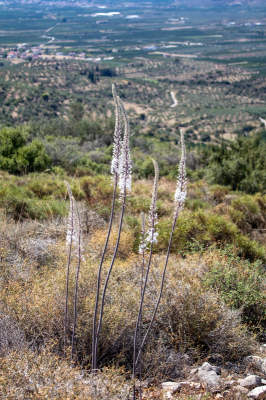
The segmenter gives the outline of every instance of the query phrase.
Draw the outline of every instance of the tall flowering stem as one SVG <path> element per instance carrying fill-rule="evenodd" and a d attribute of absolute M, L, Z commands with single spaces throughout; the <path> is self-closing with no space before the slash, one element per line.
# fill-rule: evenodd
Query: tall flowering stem
<path fill-rule="evenodd" d="M 77 243 L 78 249 L 77 251 L 78 263 L 76 271 L 75 293 L 74 296 L 74 314 L 73 329 L 72 336 L 71 355 L 71 359 L 73 362 L 74 354 L 75 331 L 76 328 L 77 310 L 77 303 L 78 285 L 78 281 L 80 268 L 82 257 L 83 248 L 82 243 L 82 228 L 80 215 L 79 211 L 78 206 L 75 200 L 74 201 L 74 202 L 76 210 L 76 219 L 77 225 L 76 223 L 77 235 Z"/>
<path fill-rule="evenodd" d="M 162 277 L 160 290 L 158 298 L 151 321 L 148 328 L 140 347 L 140 348 L 136 362 L 137 363 L 141 354 L 141 351 L 152 326 L 159 306 L 162 295 L 166 270 L 169 258 L 171 246 L 172 244 L 173 236 L 177 221 L 180 212 L 184 207 L 184 205 L 187 193 L 186 165 L 186 152 L 184 138 L 184 134 L 181 129 L 181 140 L 182 154 L 181 159 L 179 165 L 179 171 L 176 190 L 175 195 L 175 203 L 174 216 L 171 234 L 167 253 L 163 272 Z"/>
<path fill-rule="evenodd" d="M 66 284 L 65 305 L 65 312 L 64 333 L 64 357 L 66 357 L 67 335 L 67 325 L 68 305 L 68 301 L 69 279 L 69 273 L 71 260 L 72 250 L 74 231 L 75 207 L 74 202 L 74 198 L 71 190 L 67 182 L 65 181 L 64 180 L 65 185 L 66 185 L 69 197 L 70 203 L 70 208 L 68 218 L 67 235 L 66 242 L 68 249 L 68 262 L 67 269 Z"/>
<path fill-rule="evenodd" d="M 143 290 L 143 279 L 145 263 L 145 256 L 146 246 L 145 237 L 146 233 L 145 226 L 145 219 L 144 212 L 142 212 L 141 215 L 142 228 L 141 230 L 142 238 L 139 250 L 140 254 L 142 254 L 141 276 L 141 284 L 140 301 L 141 301 Z M 139 365 L 140 363 L 139 374 L 139 396 L 140 400 L 142 399 L 141 376 L 142 378 L 142 363 L 141 352 L 140 350 Z M 141 337 L 142 315 L 140 315 L 139 328 L 139 343 L 141 346 Z"/>
<path fill-rule="evenodd" d="M 158 189 L 159 175 L 159 170 L 158 165 L 154 159 L 153 161 L 155 172 L 154 183 L 150 208 L 149 213 L 149 227 L 145 241 L 142 246 L 143 253 L 145 250 L 145 244 L 151 245 L 150 246 L 150 252 L 149 259 L 146 271 L 145 281 L 141 292 L 141 296 L 139 309 L 138 316 L 135 329 L 134 340 L 134 345 L 133 368 L 133 400 L 135 400 L 135 379 L 137 360 L 136 362 L 137 350 L 137 338 L 138 330 L 141 329 L 141 321 L 142 311 L 145 294 L 150 268 L 152 258 L 153 250 L 153 244 L 157 243 L 157 239 L 158 233 L 156 232 L 157 216 L 157 204 L 156 206 Z M 139 356 L 140 358 L 141 350 L 141 344 L 140 342 Z"/>
<path fill-rule="evenodd" d="M 124 136 L 122 144 L 122 148 L 119 159 L 119 178 L 120 200 L 122 204 L 121 207 L 121 213 L 118 233 L 116 245 L 112 260 L 109 268 L 105 283 L 103 290 L 101 301 L 101 307 L 99 319 L 98 327 L 95 339 L 95 345 L 94 349 L 95 355 L 94 369 L 97 369 L 98 355 L 98 346 L 103 316 L 104 306 L 105 297 L 108 284 L 117 253 L 121 234 L 124 214 L 127 195 L 131 190 L 131 169 L 132 171 L 131 163 L 129 141 L 130 136 L 130 132 L 129 123 L 126 111 L 121 100 L 118 97 L 119 105 L 124 121 L 124 128 L 125 126 Z"/>
<path fill-rule="evenodd" d="M 66 298 L 65 313 L 65 340 L 64 355 L 66 351 L 66 334 L 67 322 L 68 300 L 69 272 L 72 253 L 73 253 L 73 246 L 78 259 L 78 263 L 76 273 L 75 291 L 74 298 L 74 315 L 73 328 L 71 348 L 71 360 L 73 360 L 74 354 L 74 347 L 75 331 L 77 315 L 77 303 L 78 281 L 79 273 L 82 256 L 82 229 L 80 216 L 78 206 L 75 200 L 72 192 L 68 182 L 64 181 L 69 195 L 70 203 L 70 208 L 68 220 L 67 240 L 67 244 L 69 247 L 69 254 L 67 270 Z"/>
<path fill-rule="evenodd" d="M 109 227 L 103 251 L 101 258 L 98 272 L 97 285 L 95 305 L 94 312 L 93 324 L 92 345 L 92 371 L 95 371 L 97 368 L 97 348 L 96 341 L 97 319 L 100 292 L 100 288 L 102 267 L 107 247 L 109 240 L 112 227 L 116 194 L 118 183 L 120 168 L 120 163 L 122 143 L 121 136 L 121 112 L 119 103 L 119 99 L 116 93 L 115 85 L 112 85 L 112 90 L 113 96 L 115 103 L 115 114 L 116 118 L 114 134 L 113 155 L 111 166 L 111 173 L 113 177 L 112 181 L 114 186 L 112 205 Z"/>

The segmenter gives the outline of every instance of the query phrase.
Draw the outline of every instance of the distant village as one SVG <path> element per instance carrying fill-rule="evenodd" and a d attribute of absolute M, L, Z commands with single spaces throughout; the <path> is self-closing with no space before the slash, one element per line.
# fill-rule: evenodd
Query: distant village
<path fill-rule="evenodd" d="M 115 57 L 108 57 L 104 55 L 101 55 L 97 57 L 86 57 L 86 53 L 82 51 L 68 51 L 70 52 L 62 51 L 57 51 L 57 46 L 48 48 L 41 45 L 33 47 L 25 42 L 24 44 L 19 44 L 15 46 L 0 49 L 0 58 L 7 59 L 11 61 L 15 59 L 26 60 L 33 60 L 54 58 L 65 59 L 78 59 L 90 61 L 111 60 Z"/>
<path fill-rule="evenodd" d="M 175 48 L 182 46 L 201 46 L 204 44 L 200 42 L 197 43 L 193 42 L 172 42 L 168 44 L 157 46 L 158 45 L 134 46 L 122 49 L 113 48 L 108 51 L 111 53 L 120 53 L 120 55 L 115 55 L 100 54 L 94 57 L 90 56 L 90 48 L 87 52 L 79 50 L 69 51 L 65 48 L 57 48 L 60 46 L 48 46 L 42 45 L 36 46 L 32 46 L 28 43 L 18 44 L 16 46 L 0 48 L 0 58 L 12 61 L 35 60 L 42 59 L 48 59 L 52 58 L 59 59 L 74 59 L 94 62 L 107 61 L 122 57 L 120 52 L 133 51 L 131 50 L 140 51 L 155 52 L 156 54 L 160 54 L 164 57 L 174 57 L 177 55 L 165 52 L 166 49 Z M 163 51 L 157 51 L 159 50 L 165 50 Z"/>

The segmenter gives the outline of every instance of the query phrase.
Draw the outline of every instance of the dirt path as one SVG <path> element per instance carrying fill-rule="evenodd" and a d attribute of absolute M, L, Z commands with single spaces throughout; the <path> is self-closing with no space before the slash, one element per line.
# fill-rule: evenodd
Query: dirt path
<path fill-rule="evenodd" d="M 264 125 L 266 129 L 266 120 L 260 117 L 259 118 L 260 120 Z"/>
<path fill-rule="evenodd" d="M 174 92 L 170 92 L 172 98 L 174 102 L 170 107 L 174 107 L 178 105 L 178 102 L 175 96 L 175 93 Z"/>

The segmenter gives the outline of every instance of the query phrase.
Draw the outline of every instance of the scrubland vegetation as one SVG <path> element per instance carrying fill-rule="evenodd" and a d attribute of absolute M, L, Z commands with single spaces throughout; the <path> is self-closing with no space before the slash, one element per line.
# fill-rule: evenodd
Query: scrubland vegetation
<path fill-rule="evenodd" d="M 112 147 L 101 147 L 108 156 L 101 163 L 95 164 L 99 169 L 80 166 L 69 170 L 60 165 L 52 167 L 50 161 L 52 154 L 44 146 L 40 157 L 44 160 L 46 171 L 25 173 L 25 167 L 13 174 L 3 170 L 20 150 L 33 146 L 22 141 L 19 148 L 12 150 L 12 138 L 25 135 L 22 128 L 5 128 L 1 130 L 3 160 L 1 178 L 1 331 L 1 388 L 4 398 L 25 398 L 29 392 L 32 398 L 70 397 L 75 398 L 125 398 L 130 391 L 130 377 L 132 366 L 134 330 L 139 300 L 141 264 L 139 249 L 141 234 L 140 212 L 148 214 L 152 189 L 152 164 L 146 160 L 139 164 L 142 153 L 140 149 L 133 150 L 133 173 L 132 193 L 128 200 L 124 224 L 116 260 L 108 288 L 99 351 L 99 366 L 103 372 L 93 382 L 90 374 L 91 356 L 91 335 L 98 265 L 107 232 L 113 191 L 107 171 L 111 161 Z M 197 150 L 188 149 L 188 193 L 184 209 L 179 217 L 173 239 L 162 300 L 143 354 L 142 377 L 149 384 L 142 394 L 154 399 L 154 387 L 163 379 L 174 379 L 181 375 L 173 360 L 174 354 L 187 353 L 194 362 L 199 362 L 210 353 L 221 353 L 226 361 L 238 361 L 256 350 L 259 341 L 265 341 L 265 264 L 266 258 L 265 235 L 266 201 L 262 179 L 254 180 L 251 174 L 263 174 L 263 154 L 264 138 L 258 137 L 242 139 L 226 148 L 211 147 Z M 63 358 L 63 335 L 66 266 L 68 256 L 65 245 L 68 205 L 64 179 L 68 181 L 81 213 L 84 242 L 84 260 L 80 270 L 74 370 Z M 144 334 L 149 323 L 157 297 L 171 230 L 175 186 L 176 166 L 169 165 L 169 173 L 159 180 L 157 209 L 158 215 L 158 243 L 154 244 L 154 256 L 143 310 L 142 327 Z M 115 219 L 103 267 L 105 277 L 115 247 L 119 215 L 118 201 L 115 206 Z M 68 342 L 72 341 L 73 307 L 70 300 L 67 327 Z M 75 266 L 70 270 L 69 299 L 73 298 L 75 283 Z M 36 161 L 32 156 L 27 165 L 29 172 Z M 247 167 L 237 169 L 233 163 L 242 162 Z M 180 148 L 175 146 L 176 157 L 180 157 Z M 195 160 L 198 166 L 196 170 L 191 168 Z M 222 181 L 223 177 L 230 176 L 231 181 Z M 7 136 L 10 140 L 7 147 L 4 140 Z M 162 396 L 158 388 L 156 396 Z M 229 159 L 234 151 L 234 160 Z M 4 153 L 6 146 L 10 153 Z"/>
<path fill-rule="evenodd" d="M 225 364 L 240 365 L 246 355 L 259 354 L 266 339 L 266 192 L 265 153 L 265 67 L 263 60 L 264 26 L 244 26 L 229 27 L 216 21 L 209 26 L 212 11 L 201 15 L 200 22 L 195 20 L 198 10 L 182 9 L 192 26 L 172 30 L 173 24 L 166 19 L 175 17 L 170 6 L 162 11 L 159 2 L 149 17 L 141 10 L 141 19 L 131 22 L 114 17 L 104 26 L 92 25 L 92 19 L 68 9 L 43 19 L 41 25 L 45 32 L 51 25 L 50 17 L 66 19 L 53 27 L 57 42 L 64 54 L 70 50 L 85 51 L 87 56 L 95 56 L 100 52 L 114 54 L 114 60 L 95 64 L 83 61 L 51 58 L 25 61 L 13 66 L 4 58 L 0 65 L 0 399 L 132 399 L 132 373 L 136 377 L 135 394 L 137 399 L 164 399 L 160 384 L 164 381 L 187 378 L 186 365 L 200 365 L 211 354 L 219 353 Z M 114 153 L 114 131 L 117 126 L 116 111 L 111 89 L 113 81 L 128 114 L 131 134 L 129 141 L 132 164 L 132 185 L 130 195 L 126 197 L 123 224 L 118 248 L 107 289 L 96 364 L 92 361 L 93 327 L 99 266 L 108 233 L 115 178 L 109 175 Z M 181 131 L 185 132 L 186 151 L 187 195 L 174 231 L 162 294 L 156 316 L 142 351 L 142 363 L 133 371 L 135 328 L 143 339 L 151 321 L 158 298 L 175 213 L 176 183 L 182 161 Z M 66 238 L 69 234 L 69 193 L 73 194 L 80 213 L 83 241 L 83 253 L 79 273 L 74 346 L 71 350 L 73 329 L 77 258 L 74 250 L 70 265 L 68 289 L 68 309 L 65 334 L 66 276 L 69 256 Z M 154 160 L 158 163 L 159 175 L 156 207 L 158 236 L 152 245 L 152 256 L 140 321 L 136 324 L 150 247 L 146 250 L 144 272 L 142 261 L 143 230 L 142 213 L 146 222 L 145 230 L 150 229 L 151 199 L 154 195 Z M 101 271 L 100 298 L 116 247 L 121 215 L 121 197 L 116 190 L 113 223 Z M 14 19 L 3 22 L 9 36 L 0 36 L 3 46 L 21 34 L 24 41 L 40 43 L 40 35 L 29 37 L 27 19 L 20 20 L 21 33 L 12 30 L 14 22 L 21 14 L 17 9 Z M 154 43 L 172 56 L 168 58 L 157 52 L 144 50 L 141 44 L 147 45 Z M 242 10 L 257 19 L 264 7 L 249 11 L 244 5 Z M 228 20 L 239 13 L 228 8 L 223 16 Z M 32 5 L 29 19 L 41 17 Z M 142 379 L 142 397 L 139 390 L 139 375 Z M 172 92 L 178 104 L 172 108 Z M 184 393 L 178 398 L 193 399 Z M 203 400 L 214 396 L 205 393 Z M 47 45 L 46 56 L 52 50 Z M 64 180 L 71 186 L 68 192 Z M 203 43 L 196 47 L 195 41 Z"/>

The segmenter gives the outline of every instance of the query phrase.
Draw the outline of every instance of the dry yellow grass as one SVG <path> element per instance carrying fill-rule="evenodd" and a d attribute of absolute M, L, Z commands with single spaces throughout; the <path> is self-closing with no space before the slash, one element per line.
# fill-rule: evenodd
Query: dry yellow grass
<path fill-rule="evenodd" d="M 163 297 L 154 327 L 149 337 L 145 352 L 143 374 L 152 371 L 162 377 L 172 374 L 168 359 L 170 352 L 184 350 L 195 347 L 205 351 L 211 350 L 221 351 L 227 359 L 237 359 L 250 352 L 255 343 L 240 322 L 239 315 L 226 307 L 216 294 L 203 287 L 201 281 L 210 264 L 218 260 L 218 256 L 215 252 L 204 257 L 194 255 L 184 259 L 174 256 L 170 257 Z M 1 312 L 9 316 L 31 345 L 35 348 L 46 345 L 52 341 L 58 354 L 62 354 L 64 317 L 65 282 L 67 259 L 64 242 L 59 242 L 52 249 L 53 254 L 48 265 L 38 268 L 33 265 L 23 273 L 18 274 L 15 269 L 3 268 L 1 274 L 0 306 Z M 107 293 L 105 311 L 100 342 L 100 364 L 107 365 L 111 362 L 131 369 L 132 359 L 134 326 L 136 319 L 140 293 L 140 263 L 137 255 L 130 255 L 131 240 L 126 232 L 122 241 L 120 257 L 115 263 Z M 88 243 L 85 248 L 85 261 L 81 264 L 78 295 L 78 314 L 76 334 L 76 359 L 85 366 L 90 364 L 92 319 L 95 297 L 96 279 L 98 260 Z M 150 320 L 158 293 L 164 260 L 164 256 L 155 256 L 152 265 L 150 278 L 143 311 L 143 329 L 145 330 Z M 70 276 L 69 295 L 68 339 L 70 344 L 72 328 L 75 263 L 73 262 Z M 109 255 L 104 264 L 102 279 L 103 284 L 110 262 Z M 104 232 L 100 231 L 95 233 L 96 243 L 103 241 Z"/>

